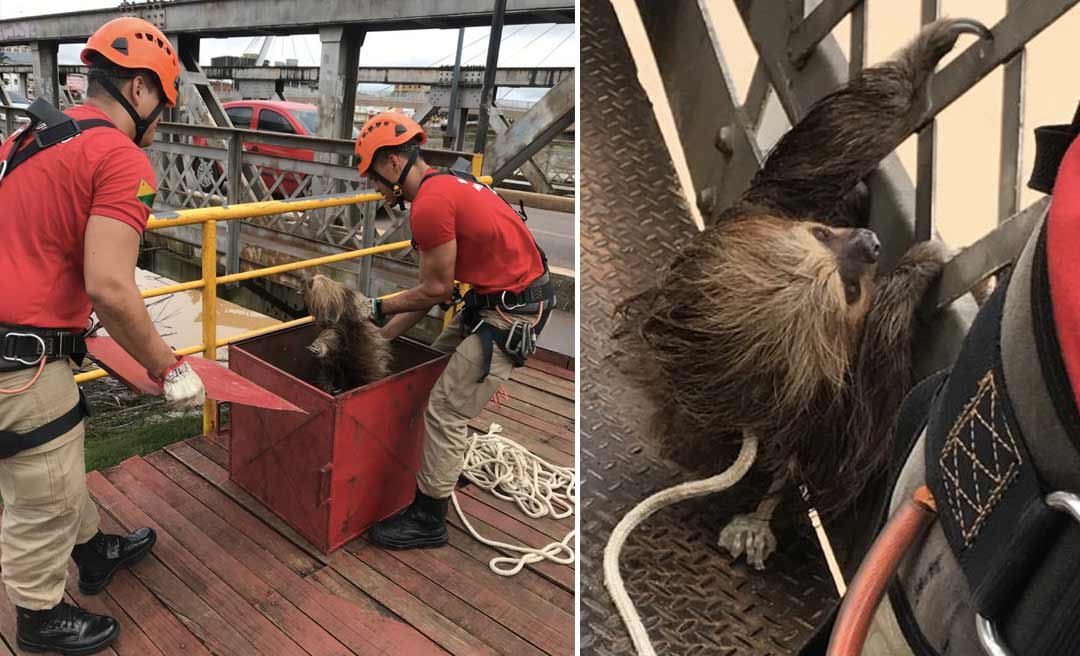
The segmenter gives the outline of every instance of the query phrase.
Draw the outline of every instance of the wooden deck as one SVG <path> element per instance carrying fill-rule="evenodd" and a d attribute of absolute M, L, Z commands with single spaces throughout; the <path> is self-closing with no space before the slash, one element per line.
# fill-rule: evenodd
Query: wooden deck
<path fill-rule="evenodd" d="M 498 553 L 471 538 L 451 507 L 450 545 L 439 549 L 402 552 L 384 551 L 359 538 L 326 558 L 267 509 L 227 479 L 227 434 L 178 443 L 145 457 L 135 457 L 110 470 L 88 474 L 88 485 L 101 510 L 102 529 L 121 533 L 140 526 L 153 526 L 159 537 L 152 555 L 131 569 L 120 572 L 104 593 L 90 598 L 78 593 L 72 565 L 68 581 L 69 602 L 116 617 L 123 627 L 111 653 L 130 656 L 217 654 L 241 655 L 366 654 L 408 655 L 455 654 L 569 655 L 574 653 L 574 569 L 549 563 L 530 566 L 513 579 L 490 573 L 487 562 Z M 574 466 L 574 373 L 552 362 L 537 360 L 514 372 L 501 408 L 491 403 L 471 428 L 484 433 L 492 421 L 504 426 L 503 435 L 516 439 L 540 456 L 561 465 Z M 573 518 L 530 520 L 513 506 L 471 486 L 458 490 L 459 502 L 478 532 L 498 540 L 539 545 L 562 539 L 573 526 Z M 0 653 L 16 653 L 14 613 L 5 595 L 0 595 Z"/>

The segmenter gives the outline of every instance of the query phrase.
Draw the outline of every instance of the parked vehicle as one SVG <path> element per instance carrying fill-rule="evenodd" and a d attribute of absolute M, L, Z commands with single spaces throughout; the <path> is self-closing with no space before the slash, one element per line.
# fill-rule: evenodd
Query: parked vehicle
<path fill-rule="evenodd" d="M 224 103 L 223 106 L 234 127 L 261 131 L 308 136 L 316 136 L 318 118 L 317 105 L 287 101 L 261 100 L 244 100 Z M 301 190 L 307 176 L 299 173 L 285 172 L 278 168 L 262 165 L 260 172 L 263 183 L 275 197 L 286 198 L 304 194 L 308 190 Z M 314 161 L 314 151 L 308 149 L 244 142 L 243 147 L 246 152 L 278 158 L 310 161 Z M 196 163 L 196 177 L 201 188 L 208 193 L 214 191 L 216 181 L 223 175 L 220 163 L 214 160 L 203 159 Z M 194 140 L 195 145 L 206 145 L 205 139 L 197 136 Z M 225 194 L 226 187 L 222 184 L 219 192 Z M 353 139 L 359 132 L 354 128 Z"/>

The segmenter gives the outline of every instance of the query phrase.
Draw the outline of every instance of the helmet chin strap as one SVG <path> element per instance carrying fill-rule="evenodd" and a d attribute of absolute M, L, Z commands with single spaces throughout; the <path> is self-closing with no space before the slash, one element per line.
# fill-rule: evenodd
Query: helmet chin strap
<path fill-rule="evenodd" d="M 372 167 L 369 173 L 391 189 L 398 208 L 404 211 L 406 209 L 403 189 L 403 185 L 406 177 L 417 159 L 418 154 L 418 150 L 413 150 L 411 153 L 407 162 L 398 178 L 397 182 L 392 182 L 380 174 Z"/>
<path fill-rule="evenodd" d="M 126 111 L 134 122 L 135 130 L 135 134 L 133 140 L 136 145 L 141 147 L 141 141 L 146 132 L 166 106 L 164 101 L 160 102 L 154 110 L 146 117 L 141 117 L 136 111 L 129 101 L 125 98 L 118 88 L 108 79 L 103 79 L 99 82 L 106 90 Z"/>

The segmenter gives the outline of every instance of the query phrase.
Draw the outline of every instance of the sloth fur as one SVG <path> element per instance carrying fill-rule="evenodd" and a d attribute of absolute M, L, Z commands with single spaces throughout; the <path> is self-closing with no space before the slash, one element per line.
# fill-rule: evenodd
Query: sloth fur
<path fill-rule="evenodd" d="M 352 290 L 322 275 L 317 275 L 305 281 L 304 295 L 307 306 L 321 332 L 308 348 L 319 361 L 319 373 L 316 385 L 325 391 L 335 393 L 355 388 L 388 376 L 392 357 L 390 343 L 382 337 L 377 326 L 359 317 L 360 296 Z"/>
<path fill-rule="evenodd" d="M 929 84 L 936 64 L 954 45 L 961 32 L 990 36 L 985 27 L 969 19 L 941 20 L 929 25 L 891 61 L 864 70 L 853 81 L 822 99 L 777 144 L 743 196 L 686 245 L 655 287 L 632 297 L 621 306 L 615 335 L 625 373 L 638 382 L 657 408 L 651 428 L 663 454 L 692 469 L 719 468 L 730 445 L 746 433 L 759 437 L 759 460 L 778 482 L 806 485 L 816 508 L 829 515 L 843 509 L 884 466 L 892 424 L 902 399 L 913 385 L 912 346 L 916 307 L 947 259 L 944 245 L 934 241 L 915 244 L 890 272 L 877 273 L 876 237 L 866 230 L 861 180 L 920 125 L 929 107 Z"/>

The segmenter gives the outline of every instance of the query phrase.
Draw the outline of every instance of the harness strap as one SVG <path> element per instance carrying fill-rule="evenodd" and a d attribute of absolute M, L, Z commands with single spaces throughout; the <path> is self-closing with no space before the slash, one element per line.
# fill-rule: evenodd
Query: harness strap
<path fill-rule="evenodd" d="M 84 333 L 74 333 L 69 331 L 18 326 L 0 324 L 0 371 L 15 370 L 37 365 L 41 359 L 52 360 L 71 356 L 80 365 L 87 352 Z"/>
<path fill-rule="evenodd" d="M 11 457 L 22 451 L 42 445 L 65 434 L 74 428 L 86 417 L 90 416 L 85 399 L 80 388 L 78 402 L 69 410 L 59 417 L 43 425 L 28 432 L 20 433 L 9 431 L 0 431 L 0 459 Z"/>
<path fill-rule="evenodd" d="M 1002 325 L 1006 295 L 1012 281 L 1001 283 L 974 321 L 945 388 L 932 409 L 927 429 L 926 458 L 927 482 L 939 504 L 939 519 L 945 536 L 970 587 L 973 603 L 983 627 L 998 627 L 998 638 L 1017 654 L 1057 656 L 1073 653 L 1080 639 L 1080 525 L 1046 503 L 1047 494 L 1056 491 L 1046 485 L 1032 457 L 1028 440 L 1039 440 L 1040 448 L 1059 437 L 1049 430 L 1037 435 L 1023 435 L 1013 404 L 1031 391 L 1007 388 L 1002 355 Z M 1039 362 L 1025 362 L 1019 366 L 1041 367 L 1052 398 L 1071 396 L 1066 377 L 1055 375 L 1055 368 L 1063 367 L 1056 341 L 1046 281 L 1046 223 L 1036 241 L 1031 271 L 1031 319 L 1036 338 Z M 1056 414 L 1066 419 L 1058 406 Z"/>
<path fill-rule="evenodd" d="M 0 181 L 25 161 L 45 149 L 78 136 L 82 131 L 102 127 L 116 127 L 113 123 L 104 119 L 88 119 L 77 121 L 56 109 L 44 99 L 39 98 L 25 110 L 31 119 L 31 123 L 15 136 L 12 147 L 7 156 L 0 164 Z"/>

